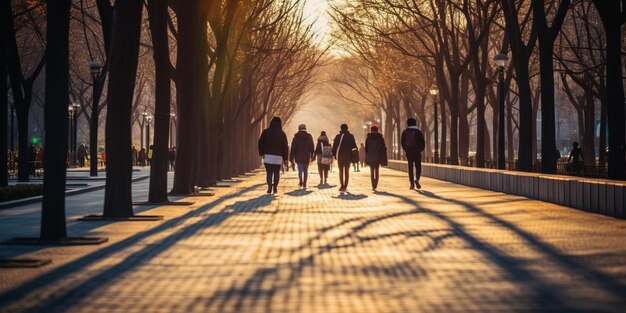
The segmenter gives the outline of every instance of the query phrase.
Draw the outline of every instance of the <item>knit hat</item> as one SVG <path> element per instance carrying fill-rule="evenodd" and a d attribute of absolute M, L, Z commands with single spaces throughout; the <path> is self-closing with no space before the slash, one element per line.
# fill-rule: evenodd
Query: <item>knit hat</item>
<path fill-rule="evenodd" d="M 305 124 L 301 124 L 298 126 L 298 130 L 301 131 L 306 131 L 306 126 Z"/>
<path fill-rule="evenodd" d="M 372 125 L 370 131 L 373 132 L 378 132 L 379 130 L 378 126 L 376 125 Z"/>
<path fill-rule="evenodd" d="M 341 124 L 340 129 L 343 130 L 348 130 L 348 125 L 346 124 Z"/>
<path fill-rule="evenodd" d="M 407 121 L 407 125 L 410 126 L 416 126 L 417 122 L 416 124 L 416 119 L 414 118 L 409 118 Z"/>

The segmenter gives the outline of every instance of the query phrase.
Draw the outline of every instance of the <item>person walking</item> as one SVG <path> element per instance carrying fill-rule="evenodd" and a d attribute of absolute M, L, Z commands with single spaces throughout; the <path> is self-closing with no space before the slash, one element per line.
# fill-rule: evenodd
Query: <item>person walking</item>
<path fill-rule="evenodd" d="M 333 142 L 333 154 L 338 162 L 340 185 L 339 191 L 346 193 L 349 181 L 349 171 L 352 160 L 352 153 L 357 150 L 356 142 L 354 137 L 348 130 L 348 125 L 343 123 L 340 127 L 340 132 L 336 136 Z"/>
<path fill-rule="evenodd" d="M 86 149 L 84 145 L 85 144 L 81 144 L 77 150 L 77 156 L 78 166 L 82 168 L 83 167 L 85 166 L 85 157 L 87 153 Z"/>
<path fill-rule="evenodd" d="M 571 173 L 578 174 L 584 169 L 584 158 L 582 149 L 579 146 L 578 142 L 573 142 L 573 148 L 570 153 L 567 163 L 568 163 L 566 167 L 567 171 Z"/>
<path fill-rule="evenodd" d="M 277 188 L 280 178 L 281 165 L 287 162 L 289 151 L 288 143 L 286 135 L 282 129 L 282 123 L 280 117 L 273 117 L 268 128 L 263 131 L 258 142 L 258 147 L 259 155 L 263 157 L 263 161 L 266 169 L 266 179 L 268 187 L 267 193 L 278 193 Z"/>
<path fill-rule="evenodd" d="M 306 189 L 308 177 L 308 169 L 310 162 L 315 159 L 315 148 L 312 136 L 307 132 L 305 123 L 298 126 L 298 132 L 294 135 L 291 146 L 290 161 L 296 163 L 298 168 L 299 186 Z"/>
<path fill-rule="evenodd" d="M 358 153 L 359 155 L 359 160 L 361 169 L 364 168 L 365 164 L 365 156 L 366 156 L 364 143 L 361 143 L 359 149 Z"/>
<path fill-rule="evenodd" d="M 367 135 L 365 146 L 364 148 L 365 152 L 365 163 L 370 167 L 370 171 L 372 190 L 376 192 L 379 180 L 379 171 L 380 165 L 386 166 L 387 164 L 386 145 L 383 136 L 379 132 L 378 126 L 372 125 L 370 130 L 372 131 Z"/>
<path fill-rule="evenodd" d="M 333 160 L 333 156 L 332 147 L 329 142 L 328 138 L 325 131 L 322 131 L 319 137 L 318 136 L 315 152 L 317 159 L 318 171 L 320 178 L 320 185 L 327 184 L 328 173 Z"/>
<path fill-rule="evenodd" d="M 143 166 L 147 165 L 146 164 L 147 153 L 145 148 L 141 148 L 141 149 L 138 154 L 138 165 Z"/>
<path fill-rule="evenodd" d="M 407 121 L 407 128 L 402 132 L 401 139 L 401 145 L 405 153 L 408 163 L 408 172 L 410 184 L 410 190 L 415 188 L 420 189 L 421 185 L 419 182 L 421 174 L 421 152 L 424 150 L 425 144 L 423 133 L 417 128 L 415 119 L 410 117 Z"/>
<path fill-rule="evenodd" d="M 131 151 L 131 161 L 133 166 L 137 165 L 138 152 L 135 146 L 132 146 Z"/>
<path fill-rule="evenodd" d="M 148 166 L 151 166 L 151 164 L 153 157 L 153 147 L 154 149 L 153 145 L 150 145 L 147 153 L 147 158 Z"/>
<path fill-rule="evenodd" d="M 170 171 L 174 171 L 175 166 L 176 154 L 176 148 L 175 146 L 171 146 L 168 152 L 168 158 L 170 167 Z"/>

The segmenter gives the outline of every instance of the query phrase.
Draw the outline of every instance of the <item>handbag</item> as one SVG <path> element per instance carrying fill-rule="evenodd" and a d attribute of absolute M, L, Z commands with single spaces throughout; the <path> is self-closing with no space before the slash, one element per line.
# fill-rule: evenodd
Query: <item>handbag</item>
<path fill-rule="evenodd" d="M 359 161 L 358 149 L 356 148 L 354 148 L 351 152 L 351 162 L 354 163 L 358 163 Z"/>
<path fill-rule="evenodd" d="M 332 162 L 332 149 L 328 155 L 327 151 L 329 149 L 325 149 L 324 145 L 320 142 L 320 147 L 321 145 L 320 151 L 321 149 L 320 163 L 324 165 L 330 165 Z"/>

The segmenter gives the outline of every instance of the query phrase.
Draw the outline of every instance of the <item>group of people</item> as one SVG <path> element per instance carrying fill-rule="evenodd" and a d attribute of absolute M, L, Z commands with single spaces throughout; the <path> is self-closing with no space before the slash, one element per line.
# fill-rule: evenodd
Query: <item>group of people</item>
<path fill-rule="evenodd" d="M 347 192 L 351 164 L 362 162 L 369 165 L 372 190 L 377 191 L 379 180 L 379 167 L 387 165 L 387 148 L 383 137 L 377 125 L 372 125 L 361 150 L 357 146 L 355 138 L 349 131 L 347 124 L 342 124 L 338 133 L 331 144 L 325 131 L 321 132 L 315 143 L 311 134 L 307 132 L 306 125 L 301 123 L 298 127 L 298 131 L 293 137 L 290 149 L 286 135 L 282 128 L 282 120 L 278 117 L 274 117 L 271 121 L 268 128 L 263 131 L 258 142 L 259 154 L 263 159 L 266 170 L 267 194 L 277 193 L 282 165 L 287 166 L 289 161 L 298 165 L 299 188 L 307 188 L 309 163 L 316 161 L 321 184 L 327 184 L 328 175 L 333 159 L 337 160 L 339 174 L 340 192 Z M 401 142 L 409 164 L 409 173 L 410 189 L 421 188 L 419 181 L 421 173 L 421 153 L 424 149 L 424 138 L 422 133 L 416 126 L 415 118 L 408 118 L 407 127 L 402 133 Z M 357 164 L 354 171 L 358 170 Z"/>
<path fill-rule="evenodd" d="M 131 151 L 131 158 L 133 166 L 150 166 L 153 158 L 153 154 L 154 146 L 150 145 L 148 149 L 142 147 L 140 150 L 137 150 L 135 146 L 132 146 Z M 174 168 L 176 159 L 176 148 L 177 147 L 173 146 L 169 148 L 168 153 L 169 170 L 173 172 Z"/>

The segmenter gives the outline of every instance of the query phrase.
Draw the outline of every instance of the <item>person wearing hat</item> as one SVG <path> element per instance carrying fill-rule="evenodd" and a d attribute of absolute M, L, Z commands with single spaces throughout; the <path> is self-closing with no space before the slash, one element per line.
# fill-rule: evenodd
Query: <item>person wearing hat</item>
<path fill-rule="evenodd" d="M 268 187 L 267 193 L 277 193 L 277 188 L 280 178 L 281 165 L 285 162 L 287 162 L 289 151 L 287 136 L 282 129 L 282 123 L 280 117 L 274 117 L 271 121 L 269 127 L 263 131 L 259 139 L 258 144 L 259 155 L 263 156 L 263 160 L 266 170 L 266 179 Z"/>
<path fill-rule="evenodd" d="M 379 169 L 380 165 L 387 165 L 386 147 L 384 139 L 382 135 L 379 131 L 378 126 L 372 124 L 371 128 L 371 132 L 367 135 L 365 145 L 365 163 L 369 166 L 371 179 L 372 190 L 376 191 L 378 185 L 379 179 Z"/>
<path fill-rule="evenodd" d="M 305 123 L 298 126 L 298 132 L 294 136 L 292 140 L 290 157 L 290 161 L 296 163 L 298 168 L 299 186 L 306 189 L 309 163 L 315 159 L 315 149 L 312 135 L 307 132 Z"/>
<path fill-rule="evenodd" d="M 340 132 L 336 136 L 333 142 L 333 154 L 338 161 L 340 185 L 339 191 L 343 192 L 347 191 L 349 179 L 350 166 L 352 162 L 352 152 L 358 149 L 356 143 L 354 136 L 348 131 L 348 125 L 343 123 L 340 127 Z"/>
<path fill-rule="evenodd" d="M 401 145 L 405 153 L 408 163 L 408 172 L 410 184 L 410 190 L 415 188 L 420 189 L 421 185 L 419 182 L 421 174 L 421 154 L 425 146 L 425 141 L 422 132 L 417 128 L 415 119 L 410 117 L 407 121 L 407 128 L 402 132 L 401 139 Z"/>

